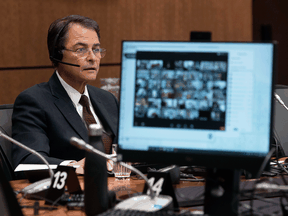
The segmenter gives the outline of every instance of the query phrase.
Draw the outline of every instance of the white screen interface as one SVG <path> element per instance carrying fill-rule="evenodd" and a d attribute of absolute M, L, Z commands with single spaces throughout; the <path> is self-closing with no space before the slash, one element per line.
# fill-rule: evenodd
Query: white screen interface
<path fill-rule="evenodd" d="M 273 60 L 273 44 L 265 43 L 208 43 L 172 42 L 124 41 L 122 48 L 121 88 L 119 127 L 119 146 L 125 150 L 138 150 L 145 151 L 149 150 L 173 152 L 186 152 L 191 150 L 235 152 L 237 153 L 263 155 L 269 152 L 272 94 Z"/>

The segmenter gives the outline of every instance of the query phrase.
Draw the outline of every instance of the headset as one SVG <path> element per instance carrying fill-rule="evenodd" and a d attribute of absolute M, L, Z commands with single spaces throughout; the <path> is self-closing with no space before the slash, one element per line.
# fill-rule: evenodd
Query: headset
<path fill-rule="evenodd" d="M 55 51 L 55 47 L 59 37 L 65 27 L 69 25 L 71 22 L 72 21 L 68 21 L 60 30 L 57 34 L 54 40 L 53 44 L 52 55 L 50 55 L 50 60 L 53 62 L 54 61 L 64 64 L 77 67 L 80 67 L 80 65 L 70 63 L 61 61 L 63 57 L 63 55 L 61 51 L 57 50 L 56 54 Z"/>

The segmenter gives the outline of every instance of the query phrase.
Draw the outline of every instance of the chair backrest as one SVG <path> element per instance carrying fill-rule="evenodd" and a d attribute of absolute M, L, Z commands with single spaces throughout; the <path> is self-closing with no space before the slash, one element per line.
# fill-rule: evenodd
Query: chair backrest
<path fill-rule="evenodd" d="M 4 171 L 7 180 L 13 180 L 14 178 L 14 172 L 12 162 L 12 143 L 2 137 L 0 137 L 0 163 Z M 5 105 L 0 105 L 0 128 L 1 132 L 11 137 L 12 133 L 12 122 L 13 104 L 9 104 Z"/>

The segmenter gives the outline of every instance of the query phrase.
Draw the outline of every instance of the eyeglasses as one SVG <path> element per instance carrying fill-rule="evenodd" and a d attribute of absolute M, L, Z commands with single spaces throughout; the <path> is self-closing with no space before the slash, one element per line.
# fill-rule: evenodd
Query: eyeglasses
<path fill-rule="evenodd" d="M 90 49 L 88 48 L 77 48 L 76 50 L 66 49 L 68 48 L 63 48 L 63 50 L 65 50 L 73 52 L 77 55 L 83 57 L 87 55 L 89 53 Z M 101 58 L 105 58 L 104 57 L 106 53 L 106 49 L 104 48 L 95 48 L 93 49 L 92 50 L 93 54 L 96 55 L 100 53 Z"/>

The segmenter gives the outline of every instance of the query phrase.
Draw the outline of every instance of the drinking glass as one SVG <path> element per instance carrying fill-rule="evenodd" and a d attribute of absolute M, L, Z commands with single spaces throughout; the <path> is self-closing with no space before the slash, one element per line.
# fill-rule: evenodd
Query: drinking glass
<path fill-rule="evenodd" d="M 131 170 L 123 166 L 119 163 L 114 163 L 113 169 L 114 175 L 117 179 L 125 179 L 130 177 L 131 171 Z M 130 165 L 132 164 L 130 163 L 125 163 Z"/>
<path fill-rule="evenodd" d="M 125 179 L 130 177 L 131 171 L 131 170 L 123 166 L 118 162 L 114 163 L 113 164 L 113 170 L 114 176 L 118 179 Z M 112 144 L 112 154 L 117 154 L 117 146 L 116 144 Z M 125 164 L 131 165 L 131 163 L 127 163 Z"/>

